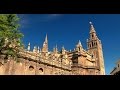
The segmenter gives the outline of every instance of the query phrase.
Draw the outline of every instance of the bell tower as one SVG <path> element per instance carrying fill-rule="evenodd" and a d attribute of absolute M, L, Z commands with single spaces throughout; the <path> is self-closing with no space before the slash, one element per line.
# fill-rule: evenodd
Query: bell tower
<path fill-rule="evenodd" d="M 90 53 L 94 56 L 96 60 L 96 64 L 95 65 L 99 68 L 100 72 L 100 75 L 105 75 L 105 72 L 104 61 L 102 49 L 102 45 L 101 40 L 98 39 L 100 38 L 98 38 L 94 27 L 91 21 L 90 23 L 90 37 L 91 38 L 87 39 L 87 49 L 89 53 Z"/>

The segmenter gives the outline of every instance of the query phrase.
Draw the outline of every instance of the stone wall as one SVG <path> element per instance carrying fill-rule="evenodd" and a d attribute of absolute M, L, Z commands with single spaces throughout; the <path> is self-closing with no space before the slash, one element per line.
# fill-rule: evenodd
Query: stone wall
<path fill-rule="evenodd" d="M 0 59 L 0 75 L 57 75 L 64 74 L 68 75 L 72 73 L 70 72 L 72 71 L 66 70 L 63 68 L 56 67 L 51 65 L 43 64 L 45 63 L 40 63 L 28 60 L 21 58 L 19 58 L 19 62 L 16 61 L 11 58 L 12 59 L 10 59 L 5 63 L 4 64 L 4 59 Z"/>

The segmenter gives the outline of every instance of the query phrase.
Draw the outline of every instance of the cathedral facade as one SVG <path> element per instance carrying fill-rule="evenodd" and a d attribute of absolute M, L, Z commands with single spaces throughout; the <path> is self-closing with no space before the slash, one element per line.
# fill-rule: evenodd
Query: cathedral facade
<path fill-rule="evenodd" d="M 84 49 L 80 41 L 78 43 L 73 51 L 69 50 L 69 51 L 62 47 L 61 51 L 58 51 L 57 46 L 55 48 L 54 47 L 52 52 L 50 52 L 48 50 L 48 39 L 46 34 L 45 40 L 41 49 L 40 48 L 35 46 L 33 50 L 34 51 L 30 51 L 30 42 L 28 45 L 27 49 L 24 49 L 19 52 L 18 62 L 17 62 L 13 59 L 15 58 L 9 57 L 7 62 L 6 63 L 2 62 L 4 61 L 4 56 L 1 56 L 0 59 L 0 74 L 3 75 L 105 75 L 105 71 L 103 54 L 102 49 L 102 44 L 98 37 L 97 36 L 95 29 L 92 23 L 90 23 L 90 33 L 89 31 L 90 36 L 88 40 L 87 38 L 87 50 Z"/>

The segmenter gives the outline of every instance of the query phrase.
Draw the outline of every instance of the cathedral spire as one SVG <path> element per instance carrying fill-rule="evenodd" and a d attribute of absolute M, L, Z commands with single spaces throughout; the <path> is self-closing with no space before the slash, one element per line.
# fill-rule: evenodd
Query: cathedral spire
<path fill-rule="evenodd" d="M 93 40 L 97 39 L 97 35 L 94 27 L 91 21 L 90 23 L 89 21 L 90 25 L 90 39 L 92 40 L 95 39 Z"/>
<path fill-rule="evenodd" d="M 47 33 L 45 39 L 45 40 L 43 44 L 42 52 L 48 52 L 48 44 Z"/>
<path fill-rule="evenodd" d="M 58 52 L 57 45 L 53 48 L 53 52 L 57 53 Z"/>
<path fill-rule="evenodd" d="M 65 50 L 64 46 L 62 46 L 62 50 Z"/>
<path fill-rule="evenodd" d="M 91 21 L 90 24 L 90 36 L 88 40 L 87 39 L 87 44 L 88 52 L 92 54 L 92 57 L 93 55 L 96 61 L 95 65 L 99 68 L 100 72 L 100 74 L 104 75 L 105 73 L 104 65 L 104 61 L 102 49 L 102 45 L 101 42 L 97 36 L 97 34 L 93 25 Z"/>
<path fill-rule="evenodd" d="M 95 33 L 96 32 L 94 27 L 91 21 L 90 23 L 89 21 L 90 25 L 90 33 Z"/>
<path fill-rule="evenodd" d="M 48 43 L 47 35 L 46 33 L 45 42 L 46 43 Z"/>
<path fill-rule="evenodd" d="M 80 39 L 78 43 L 76 46 L 76 51 L 78 51 L 78 52 L 82 50 L 82 45 L 80 41 Z"/>
<path fill-rule="evenodd" d="M 78 45 L 82 47 L 81 41 L 79 39 Z"/>
<path fill-rule="evenodd" d="M 62 54 L 65 54 L 65 49 L 63 45 L 62 48 Z"/>

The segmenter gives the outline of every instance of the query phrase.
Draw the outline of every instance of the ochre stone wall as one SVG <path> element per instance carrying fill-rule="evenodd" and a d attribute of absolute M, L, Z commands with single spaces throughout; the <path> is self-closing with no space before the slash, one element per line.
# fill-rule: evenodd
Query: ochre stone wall
<path fill-rule="evenodd" d="M 20 57 L 19 62 L 16 61 L 12 59 L 8 60 L 7 63 L 2 63 L 3 61 L 4 60 L 0 59 L 0 75 L 58 75 L 64 73 L 62 74 L 66 74 L 69 75 L 71 72 L 67 70 L 63 70 L 63 69 L 48 65 L 42 63 L 38 63 L 33 61 L 26 60 L 21 58 Z"/>

